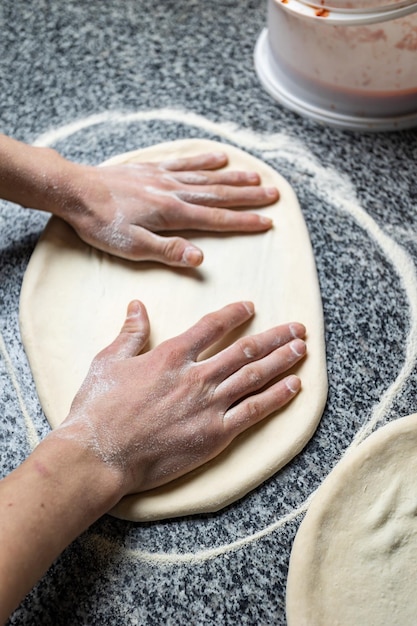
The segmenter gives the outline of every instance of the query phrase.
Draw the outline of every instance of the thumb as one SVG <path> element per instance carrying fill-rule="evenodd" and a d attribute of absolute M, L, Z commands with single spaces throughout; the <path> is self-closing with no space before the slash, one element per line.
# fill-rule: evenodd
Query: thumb
<path fill-rule="evenodd" d="M 111 357 L 121 360 L 136 356 L 143 350 L 149 338 L 150 332 L 150 325 L 149 320 L 145 306 L 139 300 L 134 300 L 129 303 L 126 317 L 120 332 L 116 338 L 101 354 L 105 357 Z"/>
<path fill-rule="evenodd" d="M 134 260 L 151 260 L 160 262 L 166 265 L 182 267 L 197 267 L 203 262 L 203 253 L 199 248 L 186 239 L 178 236 L 162 236 L 139 227 L 135 227 L 133 231 L 133 240 L 131 244 L 131 251 L 128 257 Z"/>

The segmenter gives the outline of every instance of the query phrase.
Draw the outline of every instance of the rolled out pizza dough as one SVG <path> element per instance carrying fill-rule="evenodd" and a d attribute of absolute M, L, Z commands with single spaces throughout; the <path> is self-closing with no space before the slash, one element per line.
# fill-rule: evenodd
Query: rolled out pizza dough
<path fill-rule="evenodd" d="M 318 489 L 296 536 L 291 554 L 287 588 L 287 617 L 289 626 L 384 626 L 412 626 L 416 625 L 417 605 L 415 582 L 417 562 L 417 413 L 395 421 L 379 429 L 340 462 Z"/>
<path fill-rule="evenodd" d="M 244 330 L 245 334 L 258 332 L 287 321 L 301 321 L 308 329 L 308 356 L 297 370 L 303 381 L 303 390 L 289 405 L 240 436 L 218 457 L 182 478 L 149 492 L 124 498 L 113 511 L 116 516 L 132 520 L 150 520 L 218 510 L 241 497 L 275 473 L 301 450 L 312 435 L 322 414 L 327 394 L 327 381 L 321 297 L 309 235 L 295 195 L 288 183 L 266 164 L 235 147 L 205 140 L 180 140 L 121 155 L 105 163 L 125 163 L 139 161 L 155 161 L 223 149 L 229 156 L 229 169 L 258 170 L 264 185 L 279 187 L 281 198 L 274 206 L 257 210 L 274 219 L 274 228 L 263 234 L 212 234 L 191 232 L 186 235 L 202 248 L 205 256 L 202 267 L 192 270 L 177 269 L 151 262 L 128 262 L 95 250 L 82 242 L 68 225 L 55 217 L 51 218 L 32 256 L 23 281 L 20 306 L 21 333 L 43 409 L 52 427 L 59 425 L 67 415 L 73 398 L 85 376 L 93 356 L 116 337 L 124 320 L 127 303 L 133 299 L 143 300 L 152 322 L 151 347 L 186 330 L 205 314 L 234 301 L 250 300 L 255 303 L 256 317 Z"/>

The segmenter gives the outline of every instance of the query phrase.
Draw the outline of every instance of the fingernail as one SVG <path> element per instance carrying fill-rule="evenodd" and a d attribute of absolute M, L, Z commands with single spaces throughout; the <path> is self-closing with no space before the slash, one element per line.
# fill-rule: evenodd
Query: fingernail
<path fill-rule="evenodd" d="M 292 351 L 297 357 L 300 357 L 304 355 L 306 351 L 306 345 L 304 341 L 300 339 L 295 339 L 289 344 Z"/>
<path fill-rule="evenodd" d="M 183 253 L 182 261 L 187 265 L 193 266 L 193 267 L 197 266 L 201 263 L 203 259 L 203 255 L 201 251 L 194 247 L 190 246 L 186 247 Z"/>
<path fill-rule="evenodd" d="M 141 306 L 139 302 L 140 301 L 135 300 L 131 302 L 130 302 L 128 307 L 127 316 L 128 317 L 135 317 L 141 314 Z"/>
<path fill-rule="evenodd" d="M 254 310 L 254 305 L 252 302 L 248 301 L 241 302 L 245 307 L 250 315 L 253 315 L 255 308 Z"/>
<path fill-rule="evenodd" d="M 273 224 L 273 220 L 272 220 L 269 218 L 264 216 L 260 216 L 260 221 L 261 223 L 269 226 Z"/>
<path fill-rule="evenodd" d="M 265 192 L 268 197 L 278 197 L 278 192 L 276 188 L 272 187 L 267 187 L 269 188 L 265 188 Z"/>
<path fill-rule="evenodd" d="M 247 174 L 247 178 L 248 182 L 259 182 L 260 178 L 258 173 L 254 172 L 248 172 Z"/>
<path fill-rule="evenodd" d="M 291 333 L 294 338 L 303 338 L 305 335 L 305 327 L 301 324 L 290 323 L 289 328 Z"/>
<path fill-rule="evenodd" d="M 214 151 L 213 153 L 212 151 L 212 156 L 218 159 L 224 159 L 226 156 L 227 155 L 223 152 L 218 152 Z"/>
<path fill-rule="evenodd" d="M 293 394 L 297 393 L 299 390 L 301 386 L 301 382 L 299 378 L 295 375 L 291 375 L 285 379 L 285 383 L 289 391 Z"/>

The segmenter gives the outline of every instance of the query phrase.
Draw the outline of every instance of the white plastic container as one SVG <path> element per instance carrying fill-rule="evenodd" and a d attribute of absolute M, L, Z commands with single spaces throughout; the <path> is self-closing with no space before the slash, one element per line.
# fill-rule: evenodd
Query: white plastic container
<path fill-rule="evenodd" d="M 268 28 L 261 33 L 255 52 L 255 66 L 261 82 L 276 100 L 301 114 L 337 127 L 356 130 L 393 130 L 417 125 L 417 0 L 324 0 L 307 4 L 301 0 L 268 0 Z"/>

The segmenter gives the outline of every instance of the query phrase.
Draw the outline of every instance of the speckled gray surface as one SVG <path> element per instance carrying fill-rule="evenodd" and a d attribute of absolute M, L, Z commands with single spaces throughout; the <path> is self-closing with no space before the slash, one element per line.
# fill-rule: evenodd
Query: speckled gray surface
<path fill-rule="evenodd" d="M 264 0 L 225 0 L 150 3 L 143 0 L 56 3 L 49 0 L 4 0 L 0 5 L 0 131 L 32 143 L 41 137 L 70 158 L 95 164 L 116 153 L 175 138 L 202 136 L 236 143 L 277 168 L 295 187 L 311 234 L 323 297 L 330 388 L 327 407 L 314 438 L 294 461 L 252 494 L 218 514 L 147 524 L 132 524 L 105 517 L 68 548 L 9 620 L 13 625 L 234 625 L 285 625 L 285 584 L 291 544 L 303 515 L 293 515 L 336 463 L 362 426 L 372 420 L 376 426 L 416 410 L 417 238 L 416 186 L 417 134 L 414 130 L 388 134 L 355 134 L 322 127 L 281 108 L 261 89 L 253 68 L 253 49 L 267 17 Z M 30 450 L 27 423 L 30 416 L 40 437 L 48 432 L 19 336 L 18 313 L 20 284 L 28 259 L 47 217 L 3 202 L 0 206 L 0 328 L 4 342 L 0 364 L 0 455 L 3 474 L 15 467 Z"/>

